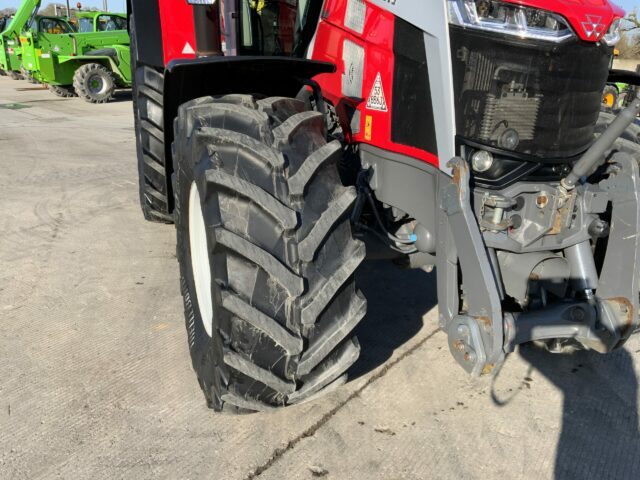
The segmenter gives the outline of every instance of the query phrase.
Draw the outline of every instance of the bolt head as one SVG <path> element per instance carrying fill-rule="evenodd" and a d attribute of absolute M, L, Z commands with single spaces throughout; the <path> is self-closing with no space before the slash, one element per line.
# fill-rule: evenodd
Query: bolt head
<path fill-rule="evenodd" d="M 457 332 L 460 334 L 464 334 L 468 333 L 468 327 L 465 325 L 459 325 L 457 329 Z"/>
<path fill-rule="evenodd" d="M 541 209 L 544 209 L 548 204 L 549 200 L 548 196 L 544 193 L 541 193 L 536 199 L 536 206 Z"/>
<path fill-rule="evenodd" d="M 586 316 L 584 311 L 582 308 L 576 307 L 571 310 L 570 315 L 571 320 L 576 322 L 580 322 L 584 321 Z"/>

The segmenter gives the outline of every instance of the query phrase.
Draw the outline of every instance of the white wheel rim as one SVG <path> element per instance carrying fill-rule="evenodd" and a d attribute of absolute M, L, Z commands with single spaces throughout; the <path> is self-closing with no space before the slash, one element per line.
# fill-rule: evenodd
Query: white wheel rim
<path fill-rule="evenodd" d="M 189 201 L 189 236 L 191 263 L 196 292 L 198 306 L 202 322 L 205 330 L 209 337 L 212 337 L 213 309 L 211 291 L 211 277 L 209 257 L 205 223 L 198 189 L 195 180 L 191 186 Z"/>
<path fill-rule="evenodd" d="M 90 92 L 94 94 L 102 94 L 106 92 L 107 86 L 105 81 L 100 74 L 94 74 L 88 78 L 87 83 Z"/>

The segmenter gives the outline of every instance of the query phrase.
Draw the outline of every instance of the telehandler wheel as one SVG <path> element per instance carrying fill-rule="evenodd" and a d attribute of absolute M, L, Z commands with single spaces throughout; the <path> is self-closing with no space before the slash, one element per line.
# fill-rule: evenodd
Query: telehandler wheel
<path fill-rule="evenodd" d="M 606 112 L 610 112 L 617 106 L 619 95 L 617 88 L 611 85 L 607 85 L 604 90 L 602 98 L 602 110 Z"/>
<path fill-rule="evenodd" d="M 164 134 L 163 92 L 164 80 L 163 74 L 152 68 L 138 63 L 136 56 L 136 43 L 135 24 L 133 14 L 130 18 L 131 58 L 131 66 L 135 80 L 132 86 L 132 91 L 137 154 L 140 205 L 145 219 L 152 222 L 163 223 L 173 223 L 172 207 L 173 194 L 167 173 Z"/>
<path fill-rule="evenodd" d="M 53 85 L 49 84 L 47 86 L 50 92 L 54 94 L 59 97 L 66 98 L 76 97 L 77 95 L 73 87 L 69 86 Z"/>
<path fill-rule="evenodd" d="M 307 401 L 346 382 L 346 370 L 358 359 L 360 346 L 351 332 L 366 312 L 366 301 L 355 286 L 354 272 L 365 256 L 364 244 L 353 238 L 348 214 L 356 196 L 354 187 L 342 187 L 336 166 L 343 152 L 339 141 L 327 143 L 323 114 L 306 110 L 305 103 L 289 98 L 270 98 L 258 101 L 246 95 L 230 95 L 219 98 L 205 97 L 183 104 L 175 121 L 174 166 L 177 241 L 188 338 L 193 365 L 209 406 L 218 411 L 258 411 Z"/>
<path fill-rule="evenodd" d="M 74 74 L 73 83 L 74 88 L 78 96 L 88 102 L 97 104 L 100 103 L 106 103 L 112 100 L 115 90 L 115 81 L 112 72 L 102 65 L 95 63 L 87 63 L 78 68 Z"/>
<path fill-rule="evenodd" d="M 22 78 L 30 83 L 35 84 L 39 84 L 39 82 L 34 78 L 32 73 L 23 66 L 21 66 L 20 69 L 22 77 Z"/>

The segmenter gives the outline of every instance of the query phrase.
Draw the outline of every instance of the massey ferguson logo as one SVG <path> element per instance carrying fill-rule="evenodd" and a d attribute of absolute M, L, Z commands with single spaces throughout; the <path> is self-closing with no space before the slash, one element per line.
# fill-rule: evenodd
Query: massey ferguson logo
<path fill-rule="evenodd" d="M 599 16 L 587 15 L 586 16 L 587 21 L 581 23 L 583 29 L 588 39 L 592 39 L 592 38 L 596 39 L 605 33 L 605 25 L 601 22 L 603 18 Z"/>

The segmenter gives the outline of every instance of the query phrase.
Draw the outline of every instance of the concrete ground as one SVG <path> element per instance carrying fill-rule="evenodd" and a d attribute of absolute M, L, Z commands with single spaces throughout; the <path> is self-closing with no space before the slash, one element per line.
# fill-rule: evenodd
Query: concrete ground
<path fill-rule="evenodd" d="M 207 409 L 190 366 L 179 290 L 173 227 L 145 223 L 139 211 L 130 97 L 123 93 L 115 103 L 95 107 L 77 99 L 60 99 L 32 85 L 0 77 L 0 454 L 0 478 L 86 478 L 357 479 L 571 479 L 640 478 L 640 436 L 638 432 L 638 373 L 640 369 L 640 340 L 635 337 L 624 350 L 605 357 L 590 352 L 558 357 L 529 348 L 511 356 L 495 378 L 471 380 L 448 354 L 445 335 L 437 330 L 433 277 L 421 271 L 402 271 L 383 263 L 366 264 L 359 277 L 369 301 L 369 312 L 358 331 L 364 353 L 347 385 L 323 400 L 271 413 L 240 416 L 217 415 Z"/>

